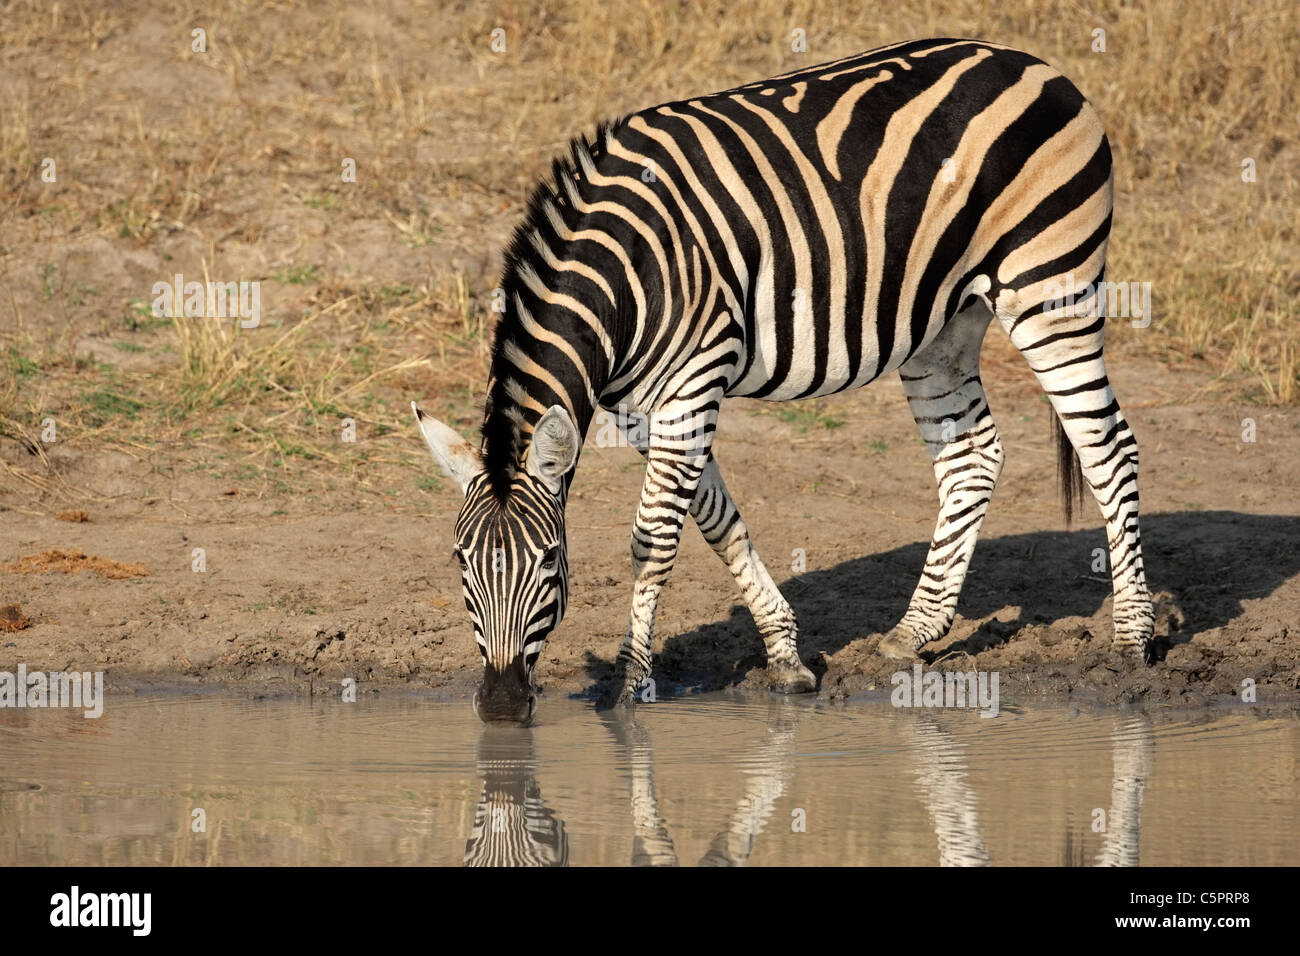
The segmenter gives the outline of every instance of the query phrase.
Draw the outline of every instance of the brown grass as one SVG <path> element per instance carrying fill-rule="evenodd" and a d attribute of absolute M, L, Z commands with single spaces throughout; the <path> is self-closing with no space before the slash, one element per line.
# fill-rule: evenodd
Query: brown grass
<path fill-rule="evenodd" d="M 132 0 L 117 4 L 17 0 L 6 5 L 0 76 L 0 432 L 31 445 L 48 414 L 77 443 L 109 442 L 142 455 L 164 444 L 180 463 L 255 490 L 323 490 L 336 475 L 385 504 L 394 468 L 423 483 L 428 471 L 414 442 L 390 454 L 339 440 L 345 418 L 370 438 L 408 427 L 406 401 L 420 396 L 462 427 L 474 421 L 485 378 L 485 335 L 501 247 L 533 181 L 569 137 L 610 116 L 917 35 L 980 36 L 1019 46 L 1048 60 L 1074 79 L 1102 113 L 1115 150 L 1118 198 L 1110 277 L 1153 283 L 1157 316 L 1148 330 L 1113 323 L 1111 349 L 1205 371 L 1218 398 L 1261 403 L 1300 402 L 1297 115 L 1300 33 L 1290 0 L 1110 3 L 951 0 L 913 5 L 562 0 L 541 6 L 509 0 L 455 7 L 424 3 L 270 5 L 224 0 L 193 9 Z M 263 326 L 249 333 L 228 322 L 151 316 L 152 284 L 180 271 L 188 280 L 261 281 Z M 58 480 L 44 470 L 28 471 L 17 488 Z M 207 29 L 207 53 L 189 49 L 195 27 Z M 791 52 L 792 30 L 806 30 L 808 53 Z M 490 33 L 504 28 L 508 52 L 491 52 Z M 56 160 L 57 182 L 40 178 L 45 157 Z M 356 160 L 356 183 L 339 175 L 345 158 Z M 1256 183 L 1241 181 L 1245 158 L 1255 160 Z M 1097 28 L 1106 30 L 1106 52 L 1091 50 Z"/>
<path fill-rule="evenodd" d="M 21 606 L 15 604 L 0 605 L 0 632 L 16 632 L 30 626 L 30 618 L 22 612 Z"/>
<path fill-rule="evenodd" d="M 17 561 L 0 564 L 0 571 L 15 574 L 61 573 L 68 574 L 85 571 L 110 580 L 119 580 L 147 576 L 151 573 L 144 563 L 125 563 L 103 558 L 88 556 L 81 550 L 67 550 L 51 549 L 40 553 L 20 557 Z"/>

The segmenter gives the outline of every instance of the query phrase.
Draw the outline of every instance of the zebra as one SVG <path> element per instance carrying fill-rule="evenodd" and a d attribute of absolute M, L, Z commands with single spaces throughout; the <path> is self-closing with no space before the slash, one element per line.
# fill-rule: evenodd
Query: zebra
<path fill-rule="evenodd" d="M 646 422 L 645 475 L 631 540 L 633 587 L 629 625 L 616 661 L 614 704 L 630 704 L 650 671 L 654 615 L 688 514 L 732 573 L 764 641 L 770 687 L 785 694 L 813 691 L 816 678 L 798 656 L 796 617 L 758 555 L 713 454 L 712 441 L 724 396 L 783 401 L 840 393 L 896 371 L 933 465 L 941 505 L 925 566 L 903 618 L 878 643 L 879 654 L 905 660 L 948 633 L 980 526 L 1003 465 L 1003 448 L 981 383 L 978 353 L 994 316 L 1028 363 L 1053 406 L 1062 496 L 1068 521 L 1087 481 L 1105 519 L 1113 587 L 1113 648 L 1140 660 L 1148 656 L 1154 620 L 1139 547 L 1138 445 L 1107 380 L 1097 282 L 1104 278 L 1114 189 L 1110 148 L 1098 114 L 1069 80 L 1035 56 L 982 40 L 938 38 L 903 42 L 718 93 L 638 111 L 575 140 L 535 190 L 506 252 L 479 447 L 411 404 L 431 454 L 464 493 L 453 546 L 484 670 L 474 707 L 484 720 L 529 720 L 535 708 L 533 670 L 546 640 L 564 615 L 568 584 L 564 506 L 584 437 L 598 410 L 621 410 Z"/>

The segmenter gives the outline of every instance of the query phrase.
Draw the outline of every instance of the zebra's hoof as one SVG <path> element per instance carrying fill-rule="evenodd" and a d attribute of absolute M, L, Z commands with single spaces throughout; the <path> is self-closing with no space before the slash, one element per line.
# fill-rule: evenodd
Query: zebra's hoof
<path fill-rule="evenodd" d="M 595 708 L 600 711 L 623 711 L 633 706 L 637 698 L 634 690 L 625 688 L 619 692 L 608 691 L 598 697 Z"/>
<path fill-rule="evenodd" d="M 638 697 L 638 690 L 642 681 L 634 681 L 620 668 L 613 678 L 603 685 L 603 690 L 599 693 L 596 704 L 596 710 L 623 710 L 634 705 Z"/>
<path fill-rule="evenodd" d="M 769 663 L 767 667 L 769 686 L 772 691 L 781 694 L 799 694 L 812 692 L 816 687 L 816 678 L 808 668 L 801 663 L 797 665 Z"/>
<path fill-rule="evenodd" d="M 908 635 L 895 628 L 888 633 L 880 642 L 877 648 L 878 653 L 887 658 L 901 660 L 918 660 L 919 656 L 913 646 L 913 639 Z"/>
<path fill-rule="evenodd" d="M 1149 665 L 1153 662 L 1154 642 L 1149 640 L 1145 644 L 1125 643 L 1126 644 L 1112 643 L 1112 650 L 1133 663 Z"/>

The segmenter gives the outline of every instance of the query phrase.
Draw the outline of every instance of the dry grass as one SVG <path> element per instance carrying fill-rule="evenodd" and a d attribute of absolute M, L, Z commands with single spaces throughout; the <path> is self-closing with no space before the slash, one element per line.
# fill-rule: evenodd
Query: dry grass
<path fill-rule="evenodd" d="M 36 554 L 22 556 L 17 561 L 0 564 L 0 571 L 13 574 L 63 573 L 68 574 L 85 571 L 110 580 L 119 580 L 150 575 L 148 567 L 142 563 L 124 563 L 99 557 L 87 556 L 82 550 L 63 550 L 53 549 Z"/>
<path fill-rule="evenodd" d="M 1268 403 L 1300 402 L 1297 103 L 1300 33 L 1290 0 L 1078 4 L 1016 0 L 991 7 L 968 0 L 882 7 L 759 0 L 755 3 L 564 0 L 550 4 L 314 4 L 309 10 L 232 0 L 186 9 L 154 3 L 18 2 L 8 3 L 0 46 L 0 432 L 32 444 L 49 414 L 68 437 L 141 448 L 165 443 L 194 468 L 263 488 L 321 487 L 339 473 L 383 502 L 391 469 L 410 469 L 410 482 L 430 487 L 416 446 L 386 455 L 339 440 L 345 418 L 370 437 L 406 427 L 406 400 L 420 396 L 463 425 L 471 424 L 485 376 L 484 331 L 498 254 L 531 183 L 568 138 L 603 118 L 916 35 L 981 36 L 1029 49 L 1073 77 L 1103 115 L 1116 153 L 1118 202 L 1111 277 L 1153 284 L 1157 316 L 1145 331 L 1115 323 L 1111 347 L 1206 370 L 1221 398 Z M 149 311 L 152 284 L 180 272 L 189 280 L 260 281 L 264 319 L 254 333 L 227 321 L 156 317 Z M 207 30 L 207 52 L 191 52 L 191 30 Z M 808 53 L 790 51 L 794 29 L 806 30 Z M 495 28 L 505 29 L 506 53 L 490 49 Z M 1255 161 L 1256 183 L 1241 181 L 1245 158 Z M 40 176 L 47 156 L 57 164 L 55 183 Z M 1106 52 L 1092 51 L 1096 28 L 1106 30 Z M 346 159 L 356 162 L 355 183 L 340 176 Z"/>
<path fill-rule="evenodd" d="M 0 632 L 16 632 L 30 626 L 30 618 L 22 612 L 21 606 L 14 604 L 8 604 L 0 607 Z"/>

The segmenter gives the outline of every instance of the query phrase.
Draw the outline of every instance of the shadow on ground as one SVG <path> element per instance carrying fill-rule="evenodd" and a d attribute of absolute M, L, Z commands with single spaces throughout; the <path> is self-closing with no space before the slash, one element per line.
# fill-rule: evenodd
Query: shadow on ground
<path fill-rule="evenodd" d="M 1105 531 L 1037 532 L 982 539 L 977 547 L 958 608 L 958 620 L 946 639 L 922 654 L 928 663 L 947 669 L 1002 669 L 1015 687 L 1034 694 L 1092 691 L 1108 702 L 1154 699 L 1198 703 L 1217 695 L 1239 695 L 1245 680 L 1260 685 L 1260 698 L 1300 698 L 1300 635 L 1294 634 L 1300 614 L 1300 589 L 1289 584 L 1300 570 L 1300 517 L 1193 511 L 1142 516 L 1144 562 L 1157 607 L 1157 659 L 1153 666 L 1135 669 L 1110 651 L 1110 581 L 1093 549 L 1106 549 Z M 799 617 L 801 654 L 819 676 L 822 694 L 834 697 L 878 689 L 899 666 L 874 654 L 880 636 L 901 618 L 924 563 L 929 543 L 916 543 L 803 574 L 780 584 Z M 667 638 L 653 665 L 657 693 L 670 694 L 687 689 L 709 690 L 740 684 L 763 686 L 762 646 L 746 607 L 737 603 L 726 620 Z M 586 665 L 591 694 L 607 689 L 613 662 L 588 654 Z M 1268 597 L 1267 606 L 1247 606 L 1247 602 Z"/>

